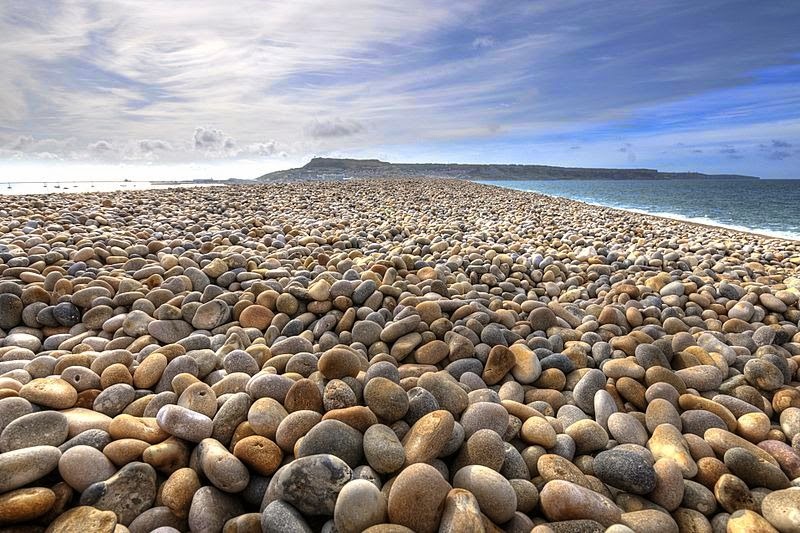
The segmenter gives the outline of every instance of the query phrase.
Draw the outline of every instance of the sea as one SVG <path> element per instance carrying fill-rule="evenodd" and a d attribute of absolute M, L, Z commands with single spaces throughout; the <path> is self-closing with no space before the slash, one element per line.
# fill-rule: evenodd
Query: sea
<path fill-rule="evenodd" d="M 481 180 L 480 183 L 568 198 L 590 204 L 627 210 L 634 212 L 711 225 L 787 239 L 800 240 L 800 179 L 741 180 L 740 179 L 687 179 L 656 181 L 646 180 Z"/>

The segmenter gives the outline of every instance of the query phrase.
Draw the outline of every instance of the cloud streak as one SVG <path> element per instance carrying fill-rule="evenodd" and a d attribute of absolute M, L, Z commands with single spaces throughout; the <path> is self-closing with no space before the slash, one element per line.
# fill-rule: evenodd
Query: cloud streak
<path fill-rule="evenodd" d="M 592 156 L 626 165 L 693 165 L 696 169 L 763 168 L 775 174 L 788 173 L 800 139 L 795 127 L 800 119 L 800 69 L 798 65 L 800 6 L 793 2 L 667 1 L 591 4 L 577 0 L 544 0 L 534 3 L 359 0 L 344 0 L 334 8 L 322 0 L 268 1 L 243 0 L 235 7 L 211 0 L 177 3 L 88 0 L 84 2 L 1 3 L 0 16 L 0 160 L 49 159 L 113 162 L 186 162 L 212 160 L 294 160 L 327 153 L 446 158 L 470 154 L 488 161 L 522 161 L 533 147 L 552 147 L 561 159 L 550 163 L 574 164 Z M 666 140 L 677 137 L 693 148 L 676 148 Z M 636 146 L 619 152 L 622 137 Z M 772 130 L 788 129 L 779 140 Z M 609 150 L 601 158 L 593 146 Z M 668 32 L 670 40 L 652 38 Z M 772 138 L 789 146 L 771 145 Z"/>

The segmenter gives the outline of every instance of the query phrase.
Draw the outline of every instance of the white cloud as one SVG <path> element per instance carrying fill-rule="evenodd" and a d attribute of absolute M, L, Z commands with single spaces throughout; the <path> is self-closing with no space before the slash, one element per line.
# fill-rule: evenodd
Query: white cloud
<path fill-rule="evenodd" d="M 359 122 L 354 120 L 338 118 L 322 120 L 316 119 L 307 124 L 305 132 L 311 137 L 316 138 L 329 138 L 346 137 L 354 135 L 364 130 L 364 126 Z"/>

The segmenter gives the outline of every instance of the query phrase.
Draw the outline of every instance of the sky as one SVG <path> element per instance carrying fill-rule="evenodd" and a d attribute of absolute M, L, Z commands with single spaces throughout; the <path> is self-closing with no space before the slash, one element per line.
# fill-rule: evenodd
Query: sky
<path fill-rule="evenodd" d="M 314 156 L 378 158 L 396 162 L 519 163 L 734 173 L 773 178 L 800 178 L 800 4 L 797 0 L 743 1 L 617 0 L 458 1 L 446 0 L 243 0 L 99 1 L 3 0 L 0 11 L 0 181 L 19 179 L 257 177 L 265 172 L 302 165 Z"/>

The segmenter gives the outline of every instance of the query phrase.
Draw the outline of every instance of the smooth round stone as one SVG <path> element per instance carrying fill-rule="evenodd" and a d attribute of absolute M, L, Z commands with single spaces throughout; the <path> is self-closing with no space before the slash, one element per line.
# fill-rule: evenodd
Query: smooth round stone
<path fill-rule="evenodd" d="M 731 448 L 724 453 L 724 463 L 729 468 L 732 473 L 740 478 L 752 488 L 759 487 L 763 487 L 773 490 L 785 489 L 789 487 L 790 481 L 779 467 L 764 461 L 760 461 L 758 457 L 744 448 Z"/>
<path fill-rule="evenodd" d="M 376 424 L 369 427 L 364 434 L 363 439 L 363 448 L 365 457 L 370 466 L 377 472 L 381 474 L 386 474 L 395 472 L 401 468 L 405 461 L 405 451 L 395 432 L 390 427 L 380 424 Z"/>
<path fill-rule="evenodd" d="M 439 409 L 439 405 L 434 396 L 428 391 L 420 387 L 414 387 L 407 391 L 408 401 L 408 410 L 404 418 L 406 422 L 412 425 L 425 415 Z"/>
<path fill-rule="evenodd" d="M 301 410 L 289 414 L 278 422 L 277 428 L 275 431 L 274 440 L 284 452 L 293 452 L 296 442 L 303 436 L 322 419 L 322 415 L 316 412 L 307 410 Z"/>
<path fill-rule="evenodd" d="M 211 300 L 198 307 L 192 320 L 192 325 L 195 329 L 208 330 L 212 330 L 228 321 L 230 317 L 230 309 L 226 303 L 220 300 Z"/>
<path fill-rule="evenodd" d="M 592 490 L 564 480 L 553 480 L 545 484 L 540 494 L 539 502 L 543 513 L 549 520 L 556 521 L 591 519 L 596 521 L 607 527 L 621 522 L 622 511 L 614 502 L 602 495 Z"/>
<path fill-rule="evenodd" d="M 662 459 L 654 463 L 653 467 L 655 474 L 655 487 L 652 492 L 648 495 L 648 499 L 669 511 L 674 511 L 679 507 L 682 502 L 685 488 L 682 473 L 680 468 L 675 462 L 670 459 Z"/>
<path fill-rule="evenodd" d="M 357 321 L 353 326 L 352 333 L 354 342 L 358 342 L 368 347 L 380 340 L 380 336 L 382 329 L 381 325 L 370 320 Z"/>
<path fill-rule="evenodd" d="M 243 463 L 216 440 L 209 438 L 202 440 L 197 448 L 198 452 L 201 471 L 216 488 L 228 493 L 238 493 L 244 490 L 249 482 L 249 471 Z"/>
<path fill-rule="evenodd" d="M 365 404 L 374 412 L 378 419 L 388 423 L 394 422 L 404 417 L 408 411 L 409 405 L 409 400 L 406 391 L 398 384 L 384 377 L 376 377 L 368 381 L 363 392 L 364 400 Z"/>
<path fill-rule="evenodd" d="M 558 455 L 545 453 L 538 457 L 535 464 L 540 476 L 544 481 L 561 480 L 568 481 L 586 488 L 592 488 L 592 484 L 583 472 L 574 464 L 569 460 Z"/>
<path fill-rule="evenodd" d="M 312 530 L 303 517 L 296 509 L 286 502 L 279 500 L 275 500 L 265 507 L 261 515 L 261 529 L 266 532 L 283 533 L 312 533 Z"/>
<path fill-rule="evenodd" d="M 10 524 L 22 522 L 35 519 L 48 513 L 56 502 L 56 496 L 54 492 L 47 488 L 35 487 L 19 489 L 0 495 L 0 524 Z"/>
<path fill-rule="evenodd" d="M 48 377 L 34 379 L 22 386 L 19 392 L 19 396 L 28 400 L 33 403 L 53 409 L 66 409 L 74 406 L 78 399 L 78 392 L 66 381 L 56 377 Z"/>
<path fill-rule="evenodd" d="M 268 373 L 261 373 L 256 375 L 247 383 L 246 391 L 253 399 L 271 398 L 281 403 L 285 402 L 286 397 L 290 389 L 295 383 L 293 380 L 285 376 Z"/>
<path fill-rule="evenodd" d="M 600 369 L 591 369 L 578 381 L 573 390 L 573 397 L 576 405 L 586 413 L 590 414 L 594 414 L 594 397 L 597 392 L 604 389 L 606 384 L 607 378 Z"/>
<path fill-rule="evenodd" d="M 773 391 L 783 386 L 784 382 L 784 375 L 778 367 L 766 360 L 754 358 L 750 360 L 745 364 L 743 374 L 748 383 L 761 390 L 768 391 Z"/>
<path fill-rule="evenodd" d="M 758 446 L 773 456 L 790 479 L 794 479 L 800 477 L 800 452 L 785 443 L 775 440 L 766 440 L 760 442 Z"/>
<path fill-rule="evenodd" d="M 130 524 L 134 519 L 146 510 L 150 508 L 155 500 L 157 485 L 156 472 L 148 463 L 134 462 L 126 465 L 110 478 L 93 484 L 83 491 L 80 500 L 81 505 L 89 505 L 102 510 L 110 510 L 115 512 L 120 522 L 124 525 Z"/>
<path fill-rule="evenodd" d="M 684 434 L 693 434 L 702 437 L 708 429 L 712 428 L 727 429 L 728 427 L 724 420 L 712 412 L 696 409 L 684 411 L 681 415 L 681 419 L 682 429 Z"/>
<path fill-rule="evenodd" d="M 634 444 L 641 446 L 646 446 L 648 435 L 647 431 L 637 419 L 628 413 L 617 412 L 612 414 L 608 420 L 608 428 L 611 435 L 618 443 L 623 444 L 627 443 Z"/>
<path fill-rule="evenodd" d="M 509 416 L 505 408 L 500 404 L 489 402 L 477 402 L 468 406 L 462 415 L 460 422 L 464 428 L 466 437 L 468 438 L 477 431 L 483 429 L 489 429 L 496 432 L 500 435 L 504 435 L 508 426 Z"/>
<path fill-rule="evenodd" d="M 253 435 L 239 440 L 234 447 L 233 454 L 251 469 L 260 475 L 265 476 L 270 476 L 277 470 L 283 458 L 283 454 L 279 446 L 265 437 L 258 435 Z"/>
<path fill-rule="evenodd" d="M 110 478 L 117 470 L 113 463 L 101 451 L 89 446 L 79 445 L 66 450 L 58 461 L 58 470 L 63 480 L 78 492 L 82 492 L 92 484 Z"/>
<path fill-rule="evenodd" d="M 520 437 L 527 445 L 539 445 L 547 449 L 553 448 L 557 443 L 556 432 L 547 420 L 541 417 L 536 416 L 532 416 L 524 422 L 520 431 Z"/>
<path fill-rule="evenodd" d="M 167 507 L 162 505 L 157 507 L 152 507 L 134 519 L 128 527 L 131 533 L 151 533 L 158 529 L 170 529 L 174 531 L 184 531 L 189 528 L 185 519 L 177 516 Z M 257 524 L 261 516 L 257 515 Z"/>
<path fill-rule="evenodd" d="M 675 375 L 682 379 L 688 388 L 693 388 L 700 392 L 713 391 L 718 390 L 724 377 L 721 371 L 716 366 L 708 365 L 698 365 L 691 367 L 675 371 Z"/>
<path fill-rule="evenodd" d="M 18 488 L 43 477 L 55 469 L 61 456 L 60 450 L 52 446 L 32 446 L 0 454 L 0 494 Z"/>
<path fill-rule="evenodd" d="M 179 468 L 172 473 L 169 477 L 162 485 L 160 494 L 162 504 L 168 507 L 176 516 L 184 518 L 188 515 L 193 498 L 195 493 L 200 489 L 201 485 L 197 472 L 190 468 Z"/>
<path fill-rule="evenodd" d="M 0 399 L 0 433 L 14 420 L 30 413 L 33 411 L 33 407 L 28 400 L 15 396 Z"/>
<path fill-rule="evenodd" d="M 800 488 L 795 487 L 787 489 L 775 491 L 767 495 L 762 502 L 761 507 L 761 511 L 765 519 L 774 527 L 782 533 L 787 533 L 800 531 Z"/>
<path fill-rule="evenodd" d="M 187 441 L 194 442 L 199 442 L 206 438 L 210 437 L 213 431 L 213 421 L 208 417 L 181 406 L 170 404 L 163 407 L 159 410 L 156 418 L 159 427 L 169 434 Z"/>
<path fill-rule="evenodd" d="M 683 473 L 684 478 L 689 479 L 694 478 L 697 474 L 697 465 L 690 452 L 687 441 L 677 428 L 668 424 L 664 424 L 657 427 L 648 441 L 647 446 L 656 461 L 664 458 L 671 459 L 677 463 Z"/>
<path fill-rule="evenodd" d="M 118 383 L 107 388 L 100 393 L 94 401 L 92 408 L 95 411 L 113 417 L 121 413 L 136 397 L 136 390 L 130 385 L 122 383 Z"/>
<path fill-rule="evenodd" d="M 750 489 L 743 480 L 731 474 L 722 474 L 714 486 L 713 494 L 720 506 L 728 512 L 732 513 L 741 509 L 746 509 L 757 511 L 759 506 Z M 684 500 L 690 495 L 690 491 L 686 490 Z M 710 504 L 708 507 L 713 508 Z"/>
<path fill-rule="evenodd" d="M 354 352 L 347 348 L 335 347 L 323 353 L 318 362 L 318 369 L 327 379 L 340 379 L 344 377 L 356 377 L 360 371 L 361 361 L 358 355 Z"/>
<path fill-rule="evenodd" d="M 404 526 L 418 533 L 432 533 L 438 530 L 443 508 L 444 501 L 451 488 L 449 484 L 434 467 L 423 463 L 415 463 L 404 469 L 395 479 L 391 487 L 388 498 L 388 514 L 390 522 Z"/>
<path fill-rule="evenodd" d="M 780 413 L 780 425 L 788 440 L 794 439 L 796 435 L 800 434 L 800 408 L 796 407 L 789 407 Z"/>
<path fill-rule="evenodd" d="M 777 530 L 761 515 L 751 510 L 738 510 L 731 514 L 727 522 L 726 529 L 726 533 L 775 533 Z"/>
<path fill-rule="evenodd" d="M 228 520 L 244 513 L 244 508 L 239 497 L 225 493 L 212 486 L 203 486 L 194 493 L 188 516 L 188 524 L 191 531 L 222 531 L 225 524 Z"/>
<path fill-rule="evenodd" d="M 496 471 L 500 471 L 504 464 L 505 458 L 505 449 L 503 440 L 498 434 L 493 431 L 484 429 L 478 431 L 471 436 L 462 447 L 457 459 L 452 467 L 455 470 L 468 465 L 482 465 Z"/>
<path fill-rule="evenodd" d="M 558 321 L 554 312 L 548 307 L 539 307 L 531 311 L 528 318 L 533 331 L 546 331 L 550 328 L 558 325 Z"/>
<path fill-rule="evenodd" d="M 469 490 L 454 488 L 448 492 L 444 504 L 444 508 L 440 523 L 439 531 L 485 531 L 480 507 L 476 498 Z"/>
<path fill-rule="evenodd" d="M 460 469 L 453 478 L 453 488 L 462 488 L 470 491 L 476 498 L 483 513 L 487 516 L 496 524 L 502 524 L 511 519 L 516 511 L 517 505 L 516 493 L 510 483 L 496 471 L 481 465 L 469 465 Z"/>
<path fill-rule="evenodd" d="M 566 428 L 565 433 L 571 437 L 575 443 L 576 447 L 576 453 L 583 454 L 593 452 L 605 448 L 609 440 L 607 432 L 598 423 L 593 420 L 579 420 Z"/>
<path fill-rule="evenodd" d="M 424 416 L 414 424 L 402 440 L 403 447 L 405 451 L 405 464 L 409 465 L 413 463 L 425 463 L 439 456 L 452 436 L 455 422 L 451 413 L 444 410 L 438 410 Z"/>
<path fill-rule="evenodd" d="M 346 484 L 339 493 L 334 510 L 334 521 L 337 531 L 344 533 L 359 533 L 371 526 L 385 522 L 387 512 L 387 502 L 385 497 L 381 492 L 379 488 L 369 481 L 361 479 L 354 479 Z"/>
<path fill-rule="evenodd" d="M 314 456 L 320 454 L 329 454 L 335 456 L 344 461 L 352 468 L 359 465 L 363 457 L 363 436 L 358 430 L 338 420 L 328 419 L 320 422 L 316 425 L 301 439 L 296 447 L 296 457 Z"/>
<path fill-rule="evenodd" d="M 159 341 L 165 344 L 173 344 L 190 336 L 194 330 L 192 325 L 182 320 L 155 320 L 147 324 L 147 330 L 150 335 Z"/>
<path fill-rule="evenodd" d="M 624 513 L 621 518 L 622 523 L 635 532 L 679 533 L 678 526 L 671 516 L 659 510 L 651 509 L 642 510 Z"/>
<path fill-rule="evenodd" d="M 517 342 L 509 347 L 514 356 L 515 362 L 511 369 L 511 373 L 515 381 L 523 385 L 531 384 L 537 380 L 540 376 L 542 371 L 541 364 L 536 354 L 525 345 Z"/>
<path fill-rule="evenodd" d="M 45 533 L 114 533 L 118 523 L 116 514 L 111 511 L 97 509 L 91 506 L 80 506 L 68 510 L 56 518 L 50 525 Z"/>
<path fill-rule="evenodd" d="M 598 454 L 594 459 L 593 464 L 594 475 L 604 482 L 617 488 L 633 494 L 646 494 L 652 491 L 656 485 L 656 478 L 653 466 L 639 454 L 613 449 Z"/>
<path fill-rule="evenodd" d="M 65 442 L 69 433 L 69 425 L 67 417 L 61 413 L 53 411 L 42 411 L 21 416 L 7 425 L 0 435 L 0 452 L 5 452 L 22 448 L 41 445 L 52 446 L 59 446 Z"/>
<path fill-rule="evenodd" d="M 516 363 L 516 358 L 514 353 L 508 348 L 500 344 L 498 344 L 491 349 L 482 375 L 481 376 L 484 382 L 488 385 L 494 385 L 506 376 Z"/>
<path fill-rule="evenodd" d="M 352 477 L 352 471 L 346 463 L 337 457 L 329 454 L 319 454 L 296 459 L 282 467 L 273 476 L 272 483 L 276 497 L 289 503 L 303 514 L 312 515 L 333 515 L 336 500 L 342 488 Z"/>
<path fill-rule="evenodd" d="M 646 423 L 648 431 L 653 432 L 658 425 L 663 424 L 669 424 L 675 426 L 678 430 L 682 430 L 682 423 L 680 415 L 674 405 L 667 400 L 656 398 L 649 402 L 646 411 Z"/>
<path fill-rule="evenodd" d="M 168 359 L 164 354 L 156 352 L 148 355 L 137 367 L 133 374 L 133 379 L 134 385 L 138 388 L 151 388 L 157 384 L 168 364 Z"/>

